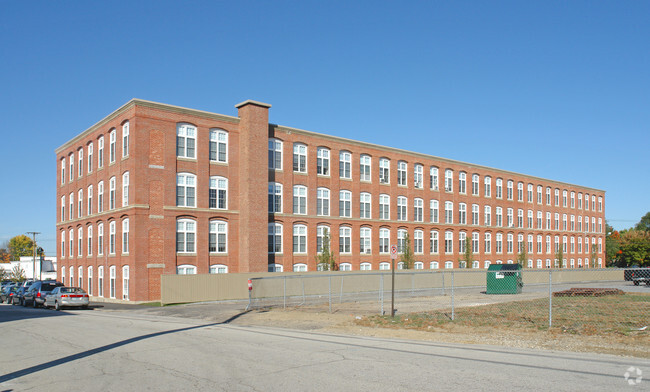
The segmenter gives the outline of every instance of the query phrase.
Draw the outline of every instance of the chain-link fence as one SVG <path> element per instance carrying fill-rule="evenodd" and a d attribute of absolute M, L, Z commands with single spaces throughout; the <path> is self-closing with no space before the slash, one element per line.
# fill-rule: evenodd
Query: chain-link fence
<path fill-rule="evenodd" d="M 472 325 L 488 325 L 498 319 L 500 326 L 527 327 L 559 327 L 569 332 L 587 333 L 600 330 L 625 331 L 643 329 L 650 321 L 650 289 L 645 280 L 634 280 L 621 269 L 595 269 L 585 270 L 551 269 L 544 270 L 512 269 L 512 265 L 494 265 L 488 270 L 427 270 L 389 271 L 345 272 L 254 278 L 249 308 L 279 307 L 330 312 L 343 312 L 365 315 L 389 315 L 394 306 L 397 315 L 411 315 L 412 322 L 433 325 L 450 322 Z"/>

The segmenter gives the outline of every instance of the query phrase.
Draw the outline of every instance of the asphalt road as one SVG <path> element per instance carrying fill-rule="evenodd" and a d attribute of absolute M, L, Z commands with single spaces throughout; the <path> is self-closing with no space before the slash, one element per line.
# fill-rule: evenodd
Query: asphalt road
<path fill-rule="evenodd" d="M 25 308 L 2 304 L 0 308 L 0 391 L 140 391 L 144 390 L 161 391 L 333 391 L 508 391 L 527 390 L 581 391 L 648 390 L 650 385 L 646 379 L 631 387 L 623 376 L 630 367 L 637 367 L 650 378 L 650 360 L 603 355 L 525 350 L 487 346 L 472 346 L 315 333 L 282 329 L 236 326 L 225 323 L 206 323 L 198 320 L 105 309 L 61 311 Z"/>

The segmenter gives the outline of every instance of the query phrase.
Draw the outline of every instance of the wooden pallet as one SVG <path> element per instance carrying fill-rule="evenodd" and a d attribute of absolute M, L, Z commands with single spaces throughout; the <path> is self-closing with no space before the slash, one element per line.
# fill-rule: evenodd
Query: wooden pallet
<path fill-rule="evenodd" d="M 572 289 L 557 292 L 553 293 L 553 297 L 572 297 L 579 296 L 592 297 L 596 297 L 608 295 L 622 295 L 625 293 L 622 290 L 613 288 L 570 288 Z"/>

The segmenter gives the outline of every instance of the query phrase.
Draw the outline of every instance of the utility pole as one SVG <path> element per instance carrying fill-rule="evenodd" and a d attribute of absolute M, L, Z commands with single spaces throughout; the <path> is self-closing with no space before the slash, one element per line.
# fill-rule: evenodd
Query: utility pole
<path fill-rule="evenodd" d="M 36 235 L 40 234 L 40 232 L 27 232 L 27 234 L 32 234 L 33 238 L 33 277 L 32 277 L 35 282 L 36 278 L 35 269 L 36 259 L 36 248 L 37 250 L 36 243 Z"/>

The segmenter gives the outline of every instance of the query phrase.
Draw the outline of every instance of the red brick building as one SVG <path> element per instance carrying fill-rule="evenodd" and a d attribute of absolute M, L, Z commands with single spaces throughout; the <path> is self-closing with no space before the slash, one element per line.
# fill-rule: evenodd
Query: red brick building
<path fill-rule="evenodd" d="M 392 243 L 404 248 L 407 236 L 414 252 L 416 269 L 458 268 L 467 245 L 472 251 L 472 268 L 485 268 L 491 263 L 513 263 L 524 250 L 529 268 L 553 267 L 558 248 L 563 248 L 562 268 L 602 267 L 604 258 L 604 191 L 382 146 L 267 123 L 270 105 L 249 100 L 238 105 L 238 118 L 134 99 L 57 149 L 57 231 L 60 280 L 86 288 L 92 296 L 137 301 L 158 300 L 161 274 L 284 271 L 317 271 L 316 257 L 327 234 L 341 270 L 388 270 Z"/>

